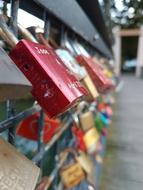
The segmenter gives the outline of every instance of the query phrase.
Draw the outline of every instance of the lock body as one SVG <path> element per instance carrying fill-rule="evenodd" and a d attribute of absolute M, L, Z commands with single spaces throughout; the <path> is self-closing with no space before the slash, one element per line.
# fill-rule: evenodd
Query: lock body
<path fill-rule="evenodd" d="M 87 174 L 91 174 L 93 170 L 93 166 L 94 168 L 91 158 L 88 156 L 90 155 L 88 155 L 84 152 L 80 151 L 79 153 L 79 157 L 78 155 L 77 159 L 83 169 Z"/>
<path fill-rule="evenodd" d="M 87 88 L 89 92 L 89 97 L 88 95 L 87 100 L 92 101 L 96 99 L 99 95 L 97 91 L 96 87 L 93 82 L 89 74 L 87 73 L 86 77 L 84 77 L 81 81 L 83 85 Z"/>
<path fill-rule="evenodd" d="M 104 125 L 101 120 L 98 114 L 95 119 L 95 124 L 96 128 L 100 133 L 104 127 Z"/>
<path fill-rule="evenodd" d="M 40 44 L 24 40 L 21 40 L 9 54 L 13 61 L 24 74 L 32 84 L 33 87 L 31 92 L 32 94 L 41 106 L 47 113 L 49 117 L 53 117 L 65 111 L 76 103 L 87 94 L 87 92 L 80 82 L 76 80 L 74 76 L 64 65 L 62 61 L 56 54 L 53 49 Z"/>
<path fill-rule="evenodd" d="M 28 139 L 36 141 L 38 140 L 38 125 L 39 113 L 34 113 L 36 114 L 31 115 L 25 119 L 20 122 L 17 127 L 16 130 L 17 135 L 21 136 Z M 44 121 L 42 129 L 42 139 L 43 143 L 48 143 L 54 134 L 56 130 L 59 126 L 60 125 L 60 121 L 57 119 L 49 119 L 49 118 L 45 113 L 44 117 Z"/>
<path fill-rule="evenodd" d="M 4 101 L 8 99 L 14 99 L 12 100 L 19 99 L 20 99 L 27 95 L 30 92 L 31 88 L 31 84 L 26 78 L 20 71 L 9 57 L 5 51 L 1 48 L 0 49 L 0 101 Z"/>
<path fill-rule="evenodd" d="M 94 117 L 92 112 L 91 111 L 87 111 L 89 112 L 86 112 L 80 115 L 80 123 L 82 128 L 84 132 L 88 131 L 90 128 L 94 127 Z"/>
<path fill-rule="evenodd" d="M 80 80 L 86 77 L 86 73 L 84 69 L 85 68 L 83 68 L 78 64 L 76 60 L 67 50 L 63 49 L 58 49 L 57 48 L 56 53 L 61 59 L 65 65 L 75 76 L 78 80 Z"/>
<path fill-rule="evenodd" d="M 36 184 L 39 176 L 40 174 L 40 168 L 39 168 L 36 166 L 29 160 L 23 155 L 18 151 L 17 151 L 15 147 L 10 144 L 6 141 L 1 138 L 0 139 L 0 183 L 0 189 L 2 190 L 6 189 L 9 190 L 13 189 L 22 190 L 31 190 L 35 189 Z"/>
<path fill-rule="evenodd" d="M 72 156 L 73 157 L 71 161 L 70 159 L 70 163 L 63 165 L 60 170 L 60 174 L 61 180 L 65 189 L 69 189 L 72 188 L 77 185 L 83 180 L 85 179 L 85 173 L 82 166 L 78 160 L 77 156 L 77 152 L 73 149 L 68 148 L 70 149 L 65 150 L 67 149 L 63 150 L 66 152 L 64 153 L 70 153 Z"/>
<path fill-rule="evenodd" d="M 76 58 L 79 63 L 86 68 L 89 74 L 93 80 L 94 83 L 100 93 L 105 93 L 111 90 L 112 88 L 113 90 L 113 85 L 111 81 L 111 80 L 108 79 L 104 74 L 102 70 L 99 65 L 95 64 L 91 58 L 88 58 L 82 55 L 78 55 Z"/>
<path fill-rule="evenodd" d="M 72 128 L 72 132 L 75 137 L 76 141 L 76 148 L 81 151 L 86 151 L 86 148 L 83 137 L 84 137 L 84 132 L 80 129 L 76 127 L 78 126 L 73 126 Z"/>
<path fill-rule="evenodd" d="M 83 138 L 84 140 L 87 151 L 89 154 L 92 154 L 96 152 L 99 140 L 100 137 L 98 132 L 97 132 L 96 128 L 92 128 L 90 129 L 85 133 Z"/>
<path fill-rule="evenodd" d="M 71 164 L 67 166 L 66 167 L 61 169 L 60 173 L 62 182 L 66 190 L 67 189 L 72 188 L 80 183 L 85 177 L 84 171 L 83 170 L 81 166 L 78 162 Z"/>

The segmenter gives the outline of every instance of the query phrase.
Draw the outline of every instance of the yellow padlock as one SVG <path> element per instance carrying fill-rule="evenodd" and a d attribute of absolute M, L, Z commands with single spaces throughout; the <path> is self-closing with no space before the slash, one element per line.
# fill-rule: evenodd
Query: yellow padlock
<path fill-rule="evenodd" d="M 94 120 L 93 113 L 90 111 L 87 112 L 80 115 L 80 120 L 81 128 L 84 129 L 82 130 L 86 132 L 88 130 L 93 127 L 94 127 Z"/>
<path fill-rule="evenodd" d="M 84 179 L 85 179 L 85 173 L 78 160 L 77 161 L 77 156 L 75 151 L 71 149 L 67 149 L 63 152 L 67 152 L 72 153 L 73 157 L 72 163 L 66 165 L 61 168 L 60 172 L 61 180 L 65 189 L 68 189 L 73 187 L 77 185 Z"/>
<path fill-rule="evenodd" d="M 113 73 L 107 69 L 104 69 L 104 73 L 108 78 L 112 78 L 113 77 Z"/>
<path fill-rule="evenodd" d="M 96 99 L 99 95 L 98 91 L 97 91 L 96 87 L 93 82 L 85 67 L 82 67 L 82 68 L 85 72 L 86 74 L 84 78 L 79 81 L 85 86 L 89 93 L 89 95 L 85 98 L 90 101 L 91 101 Z"/>
<path fill-rule="evenodd" d="M 93 83 L 92 79 L 91 78 L 87 72 L 86 78 L 85 76 L 82 80 L 81 79 L 82 84 L 86 87 L 89 92 L 89 99 L 96 99 L 99 95 L 99 94 L 94 84 Z"/>
<path fill-rule="evenodd" d="M 97 129 L 93 127 L 87 131 L 84 135 L 83 139 L 86 147 L 87 148 L 87 152 L 90 154 L 95 153 L 96 149 L 97 151 L 97 147 L 99 140 L 100 136 L 97 130 L 95 130 Z"/>
<path fill-rule="evenodd" d="M 78 156 L 77 159 L 83 169 L 87 174 L 88 175 L 92 173 L 93 169 L 93 165 L 92 161 L 88 155 L 84 152 L 80 151 Z"/>

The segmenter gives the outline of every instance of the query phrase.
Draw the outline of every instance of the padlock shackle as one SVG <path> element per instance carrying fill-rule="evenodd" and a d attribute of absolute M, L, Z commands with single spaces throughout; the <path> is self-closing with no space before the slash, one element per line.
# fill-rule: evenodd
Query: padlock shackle
<path fill-rule="evenodd" d="M 49 37 L 48 40 L 50 44 L 51 44 L 53 48 L 58 49 L 59 47 L 59 46 L 53 38 Z"/>
<path fill-rule="evenodd" d="M 38 41 L 47 47 L 50 47 L 51 48 L 48 42 L 44 37 L 42 33 L 38 32 L 37 34 L 36 32 L 36 36 L 38 40 Z"/>
<path fill-rule="evenodd" d="M 0 36 L 3 40 L 3 41 L 8 43 L 11 47 L 13 47 L 13 43 L 11 41 L 2 29 L 0 27 Z"/>
<path fill-rule="evenodd" d="M 8 27 L 5 20 L 4 15 L 0 15 L 0 26 L 3 31 L 6 35 L 8 40 L 6 41 L 12 48 L 15 47 L 15 46 L 18 42 L 19 41 L 16 37 Z"/>
<path fill-rule="evenodd" d="M 67 147 L 69 148 L 64 149 L 64 151 L 62 152 L 70 154 L 68 153 L 70 153 L 76 156 L 77 156 L 77 154 L 76 150 L 71 147 Z"/>
<path fill-rule="evenodd" d="M 54 47 L 55 49 L 59 48 L 58 44 L 50 37 L 49 36 L 47 40 L 44 36 L 44 30 L 42 28 L 38 27 L 36 27 L 35 30 L 37 40 L 41 43 L 47 47 L 51 47 L 50 48 Z M 51 42 L 52 46 L 50 44 Z"/>
<path fill-rule="evenodd" d="M 64 157 L 65 157 L 66 154 L 68 157 L 69 154 L 73 155 L 74 161 L 77 162 L 76 156 L 77 158 L 78 154 L 75 149 L 74 149 L 70 147 L 65 149 L 59 154 L 59 158 L 60 160 Z"/>
<path fill-rule="evenodd" d="M 2 15 L 0 15 L 0 25 L 1 29 L 0 34 L 4 41 L 6 41 L 12 48 L 17 44 L 19 40 L 18 39 L 12 32 L 8 27 L 6 23 L 6 18 Z M 33 42 L 38 43 L 38 42 L 34 36 L 25 28 L 22 25 L 18 23 L 18 25 L 17 23 L 19 33 L 21 34 L 23 38 L 29 40 Z M 9 19 L 8 16 L 7 18 Z"/>
<path fill-rule="evenodd" d="M 20 24 L 18 22 L 18 29 L 20 33 L 24 39 L 29 40 L 33 42 L 38 43 L 38 42 L 34 36 L 25 28 Z"/>

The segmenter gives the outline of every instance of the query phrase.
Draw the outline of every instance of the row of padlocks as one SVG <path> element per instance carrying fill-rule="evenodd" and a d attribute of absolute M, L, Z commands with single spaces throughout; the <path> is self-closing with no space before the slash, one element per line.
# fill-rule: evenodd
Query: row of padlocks
<path fill-rule="evenodd" d="M 44 36 L 44 29 L 37 27 L 33 27 L 33 32 L 25 28 L 21 25 L 17 23 L 18 35 L 15 35 L 9 26 L 10 17 L 1 13 L 0 18 L 0 38 L 4 45 L 0 50 L 0 102 L 6 102 L 8 108 L 7 119 L 0 122 L 0 133 L 8 129 L 9 144 L 5 139 L 8 137 L 2 134 L 0 140 L 0 190 L 31 190 L 64 189 L 97 189 L 97 171 L 99 166 L 102 165 L 105 141 L 108 131 L 108 127 L 111 123 L 113 113 L 112 106 L 115 101 L 113 96 L 116 86 L 116 81 L 113 71 L 108 65 L 108 61 L 91 56 L 81 43 L 69 41 L 66 37 L 62 40 L 62 45 L 60 46 L 51 38 L 47 40 Z M 23 150 L 18 151 L 17 149 L 21 139 L 28 139 L 24 142 L 36 142 L 38 146 L 37 150 L 33 150 L 33 158 L 29 159 L 24 156 Z M 20 113 L 16 114 L 14 110 L 13 103 L 24 98 L 33 100 L 33 105 L 28 109 Z M 53 168 L 49 170 L 48 175 L 44 175 L 42 168 L 42 158 L 46 159 L 45 155 L 54 145 L 56 154 L 47 156 L 52 160 L 48 166 L 54 164 Z M 17 136 L 19 140 L 14 147 L 14 140 Z M 25 143 L 25 147 L 29 145 Z"/>

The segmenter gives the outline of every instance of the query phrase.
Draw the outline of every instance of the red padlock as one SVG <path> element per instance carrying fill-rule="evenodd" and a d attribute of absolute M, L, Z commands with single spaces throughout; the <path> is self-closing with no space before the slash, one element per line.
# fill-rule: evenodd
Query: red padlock
<path fill-rule="evenodd" d="M 112 106 L 107 105 L 106 108 L 106 112 L 110 118 L 113 114 L 113 111 L 111 107 Z"/>
<path fill-rule="evenodd" d="M 74 125 L 73 127 L 72 125 L 72 132 L 74 136 L 75 136 L 77 149 L 82 151 L 86 151 L 86 147 L 83 139 L 84 133 L 81 129 L 77 128 L 78 127 Z"/>
<path fill-rule="evenodd" d="M 109 91 L 114 88 L 112 83 L 110 79 L 105 76 L 101 68 L 100 67 L 100 66 L 93 62 L 92 58 L 89 58 L 82 55 L 78 55 L 76 58 L 79 63 L 86 68 L 88 72 L 93 80 L 93 81 L 99 92 L 104 93 L 108 92 Z"/>
<path fill-rule="evenodd" d="M 107 136 L 108 132 L 107 128 L 103 128 L 101 132 L 103 136 Z"/>
<path fill-rule="evenodd" d="M 97 109 L 99 112 L 106 111 L 106 107 L 107 107 L 105 103 L 101 102 L 97 104 Z"/>
<path fill-rule="evenodd" d="M 38 140 L 38 125 L 39 113 L 36 113 L 28 117 L 19 123 L 16 129 L 16 134 L 25 138 L 36 141 Z M 51 138 L 60 124 L 60 121 L 57 119 L 49 119 L 49 118 L 45 113 L 44 116 L 44 122 L 42 136 L 43 142 L 45 143 L 49 142 Z"/>
<path fill-rule="evenodd" d="M 65 111 L 76 103 L 87 94 L 87 92 L 80 82 L 76 80 L 74 76 L 64 65 L 62 61 L 56 54 L 52 48 L 46 47 L 43 45 L 25 40 L 21 40 L 14 48 L 9 54 L 11 58 L 32 84 L 33 86 L 32 90 L 32 94 L 41 106 L 47 113 L 49 117 L 53 117 Z"/>

